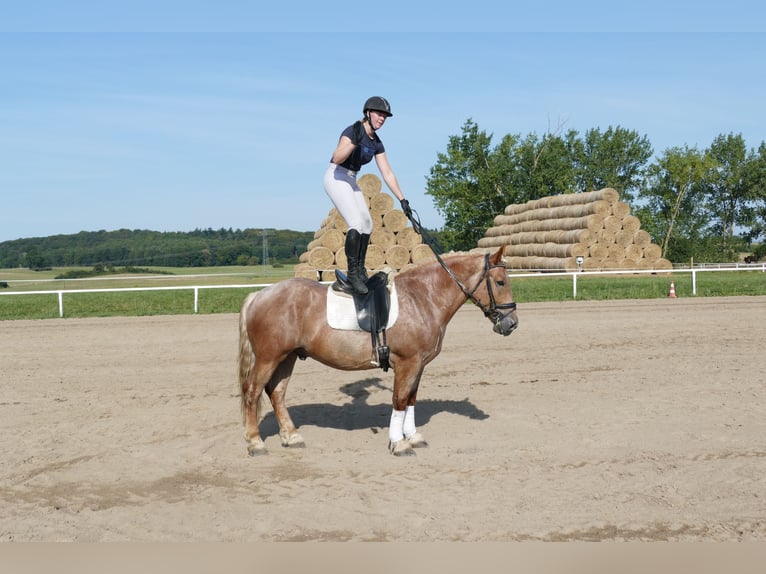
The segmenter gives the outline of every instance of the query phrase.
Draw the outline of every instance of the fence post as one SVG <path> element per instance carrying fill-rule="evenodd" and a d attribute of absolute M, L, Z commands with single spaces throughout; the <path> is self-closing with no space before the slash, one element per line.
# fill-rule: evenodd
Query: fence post
<path fill-rule="evenodd" d="M 64 316 L 63 307 L 63 291 L 58 291 L 58 295 L 59 315 L 61 319 Z"/>
<path fill-rule="evenodd" d="M 697 293 L 696 286 L 696 270 L 694 269 L 693 268 L 691 272 L 692 276 L 692 293 L 695 297 Z"/>
<path fill-rule="evenodd" d="M 195 286 L 194 289 L 194 313 L 197 314 L 198 310 L 199 288 Z"/>
<path fill-rule="evenodd" d="M 572 274 L 573 280 L 573 299 L 577 299 L 577 275 L 578 274 L 574 273 Z"/>

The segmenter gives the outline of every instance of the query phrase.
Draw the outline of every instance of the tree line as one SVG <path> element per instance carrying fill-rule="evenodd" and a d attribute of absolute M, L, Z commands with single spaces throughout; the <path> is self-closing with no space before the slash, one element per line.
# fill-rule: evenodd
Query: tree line
<path fill-rule="evenodd" d="M 427 179 L 427 192 L 446 221 L 441 239 L 447 249 L 472 249 L 507 205 L 564 193 L 574 193 L 610 187 L 618 190 L 622 201 L 629 203 L 656 244 L 662 246 L 664 257 L 675 262 L 733 261 L 741 251 L 751 250 L 763 256 L 763 239 L 766 234 L 766 145 L 762 141 L 757 149 L 748 149 L 741 134 L 724 134 L 717 136 L 707 149 L 685 146 L 666 149 L 654 159 L 652 146 L 646 136 L 620 126 L 588 130 L 583 136 L 573 129 L 565 132 L 561 128 L 543 135 L 507 134 L 493 145 L 493 137 L 470 119 L 463 124 L 461 134 L 450 136 L 445 153 L 439 153 Z"/>
<path fill-rule="evenodd" d="M 87 231 L 71 234 L 0 242 L 0 268 L 27 267 L 33 269 L 57 267 L 110 265 L 108 266 L 158 266 L 183 267 L 296 263 L 314 236 L 314 232 L 268 229 L 207 229 L 184 232 L 161 232 L 145 230 Z"/>

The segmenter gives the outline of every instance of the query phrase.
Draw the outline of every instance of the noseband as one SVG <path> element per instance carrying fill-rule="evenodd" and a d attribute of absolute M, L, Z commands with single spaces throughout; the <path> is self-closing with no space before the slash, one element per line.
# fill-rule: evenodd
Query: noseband
<path fill-rule="evenodd" d="M 439 255 L 434 252 L 440 264 L 461 289 L 468 299 L 481 309 L 485 316 L 495 324 L 501 321 L 516 309 L 516 302 L 498 304 L 495 299 L 491 284 L 491 280 L 490 273 L 492 269 L 500 267 L 505 270 L 505 266 L 501 264 L 490 265 L 489 258 L 489 254 L 485 254 L 485 259 L 484 272 L 474 288 L 469 291 L 463 283 L 447 265 Z M 483 280 L 486 282 L 486 286 L 489 298 L 489 305 L 484 305 L 474 294 L 481 285 Z"/>

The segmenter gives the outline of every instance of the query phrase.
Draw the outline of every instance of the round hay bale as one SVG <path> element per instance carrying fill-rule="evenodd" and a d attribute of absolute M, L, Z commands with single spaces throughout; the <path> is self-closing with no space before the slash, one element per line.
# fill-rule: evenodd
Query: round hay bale
<path fill-rule="evenodd" d="M 307 251 L 309 251 L 315 248 L 315 247 L 319 247 L 322 246 L 321 237 L 320 238 L 314 239 L 310 241 L 307 245 Z"/>
<path fill-rule="evenodd" d="M 608 216 L 603 219 L 603 229 L 604 229 L 615 235 L 618 231 L 622 229 L 622 219 L 612 215 L 613 216 Z"/>
<path fill-rule="evenodd" d="M 401 210 L 394 209 L 383 214 L 382 218 L 384 227 L 396 233 L 406 228 L 407 227 L 408 219 Z"/>
<path fill-rule="evenodd" d="M 430 261 L 435 260 L 435 256 L 431 248 L 426 244 L 420 244 L 413 247 L 410 255 L 412 263 L 417 264 Z"/>
<path fill-rule="evenodd" d="M 378 245 L 385 250 L 396 243 L 396 237 L 393 231 L 383 227 L 377 227 L 372 231 L 370 238 L 370 244 Z"/>
<path fill-rule="evenodd" d="M 634 233 L 640 229 L 640 220 L 635 216 L 629 215 L 622 218 L 621 225 L 621 229 L 629 231 L 634 232 Z"/>
<path fill-rule="evenodd" d="M 609 256 L 607 258 L 603 259 L 601 265 L 601 269 L 609 271 L 619 270 L 621 267 L 621 261 L 625 258 L 620 258 Z"/>
<path fill-rule="evenodd" d="M 643 257 L 653 261 L 658 259 L 662 257 L 662 250 L 658 245 L 654 244 L 647 245 L 643 249 Z"/>
<path fill-rule="evenodd" d="M 633 243 L 635 232 L 630 230 L 620 229 L 615 235 L 615 243 L 623 246 L 627 246 Z"/>
<path fill-rule="evenodd" d="M 622 219 L 630 214 L 631 210 L 630 205 L 624 202 L 617 201 L 611 204 L 611 214 L 618 217 Z"/>
<path fill-rule="evenodd" d="M 633 260 L 637 262 L 643 257 L 643 247 L 642 247 L 634 243 L 629 245 L 625 246 L 625 257 L 629 259 Z"/>
<path fill-rule="evenodd" d="M 616 232 L 612 230 L 606 229 L 601 229 L 597 235 L 598 237 L 597 242 L 605 246 L 607 246 L 615 243 Z"/>
<path fill-rule="evenodd" d="M 323 246 L 312 248 L 308 253 L 308 263 L 313 267 L 320 270 L 324 269 L 328 269 L 333 266 L 335 259 L 335 253 L 328 248 Z"/>
<path fill-rule="evenodd" d="M 634 237 L 633 242 L 641 247 L 645 247 L 651 244 L 651 237 L 649 233 L 645 230 L 639 229 L 634 233 Z"/>
<path fill-rule="evenodd" d="M 389 193 L 381 192 L 374 195 L 370 198 L 370 210 L 382 214 L 394 208 L 394 202 L 393 198 Z"/>
<path fill-rule="evenodd" d="M 345 233 L 349 229 L 347 224 L 339 212 L 333 207 L 328 217 L 329 221 L 327 227 L 330 228 L 337 229 Z"/>
<path fill-rule="evenodd" d="M 402 268 L 410 262 L 410 251 L 406 246 L 394 244 L 389 247 L 385 250 L 385 262 L 391 267 L 396 270 L 398 270 Z"/>
<path fill-rule="evenodd" d="M 589 246 L 589 252 L 588 254 L 590 258 L 595 259 L 599 261 L 607 257 L 608 253 L 608 247 L 601 243 L 595 243 Z"/>
<path fill-rule="evenodd" d="M 617 243 L 613 243 L 606 246 L 607 248 L 607 258 L 616 259 L 623 259 L 625 256 L 625 246 L 621 245 Z"/>
<path fill-rule="evenodd" d="M 347 269 L 348 263 L 344 248 L 341 248 L 335 252 L 335 267 L 342 269 Z"/>
<path fill-rule="evenodd" d="M 416 245 L 422 243 L 422 236 L 411 227 L 407 227 L 395 234 L 396 244 L 404 246 L 411 250 Z"/>
<path fill-rule="evenodd" d="M 382 268 L 385 264 L 385 252 L 383 248 L 377 245 L 370 244 L 368 247 L 365 260 L 365 266 L 367 269 L 376 270 Z"/>
<path fill-rule="evenodd" d="M 357 184 L 364 194 L 367 199 L 372 197 L 381 191 L 382 187 L 382 183 L 380 179 L 373 174 L 365 174 L 357 179 Z"/>
<path fill-rule="evenodd" d="M 298 263 L 294 268 L 294 277 L 301 277 L 317 281 L 319 277 L 318 271 L 310 265 L 306 263 Z"/>
<path fill-rule="evenodd" d="M 600 270 L 602 263 L 602 258 L 587 257 L 584 261 L 583 266 L 583 270 L 591 271 Z"/>
<path fill-rule="evenodd" d="M 308 264 L 309 256 L 309 251 L 304 251 L 306 252 L 301 253 L 299 257 L 299 263 L 303 263 Z"/>
<path fill-rule="evenodd" d="M 326 247 L 334 252 L 345 245 L 345 233 L 338 229 L 328 229 L 320 236 L 319 240 L 322 246 Z"/>
<path fill-rule="evenodd" d="M 509 242 L 509 236 L 498 236 L 496 237 L 488 237 L 480 238 L 476 245 L 479 247 L 499 247 L 505 245 Z M 398 234 L 402 234 L 404 230 Z M 411 246 L 410 248 L 415 247 Z"/>

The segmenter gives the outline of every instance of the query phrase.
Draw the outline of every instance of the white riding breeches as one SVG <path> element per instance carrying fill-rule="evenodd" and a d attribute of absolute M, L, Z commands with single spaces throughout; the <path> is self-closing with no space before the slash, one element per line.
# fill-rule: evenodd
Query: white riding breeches
<path fill-rule="evenodd" d="M 370 234 L 374 226 L 364 194 L 358 186 L 356 180 L 356 172 L 331 163 L 324 175 L 324 188 L 336 208 L 347 224 L 350 229 L 355 229 L 361 234 Z"/>

